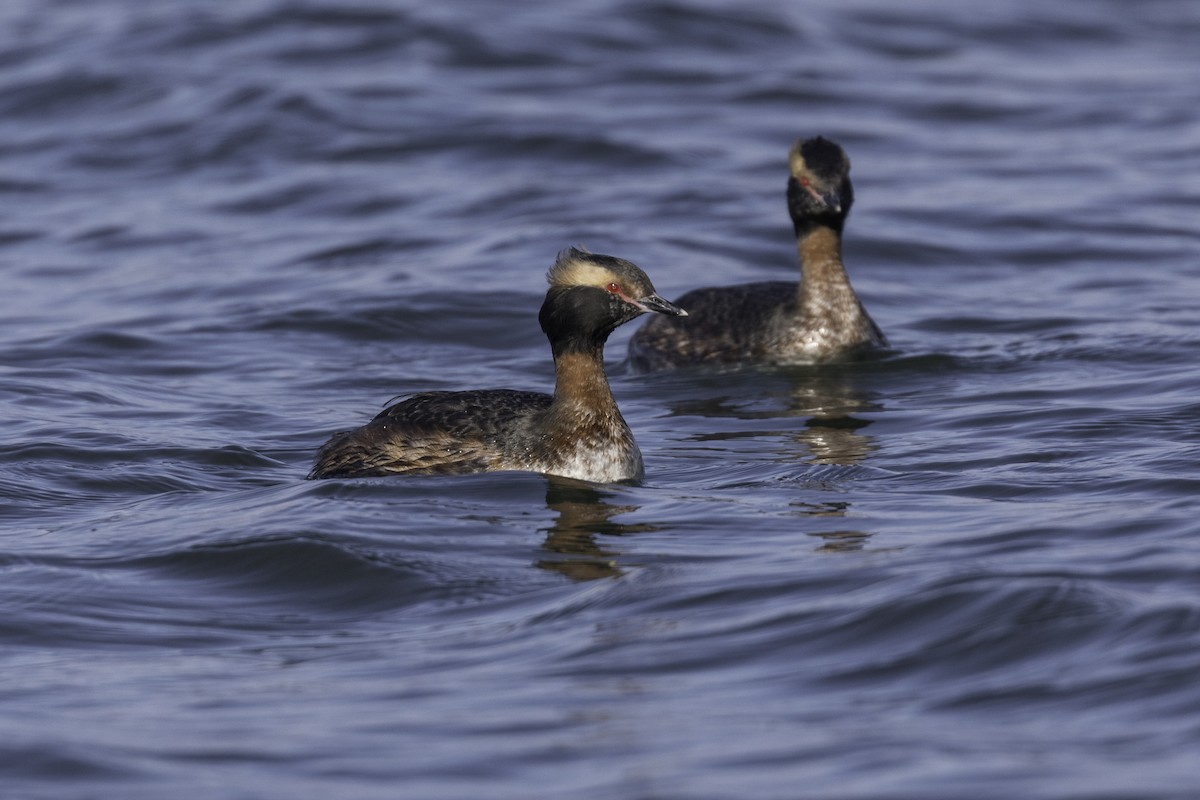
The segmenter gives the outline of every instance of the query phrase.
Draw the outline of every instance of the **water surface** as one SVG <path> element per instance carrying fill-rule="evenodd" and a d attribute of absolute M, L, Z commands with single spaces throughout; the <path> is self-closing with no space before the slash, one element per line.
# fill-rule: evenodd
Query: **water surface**
<path fill-rule="evenodd" d="M 1181 0 L 1047 4 L 1010 0 L 981 7 L 944 2 L 568 2 L 546 7 L 368 2 L 133 3 L 129 0 L 13 0 L 0 9 L 1 389 L 6 427 L 0 459 L 0 775 L 11 798 L 574 797 L 583 798 L 1188 798 L 1200 783 L 1200 556 L 1197 549 L 1200 264 L 1195 255 L 1200 166 L 1199 8 Z M 838 139 L 851 155 L 857 194 L 844 253 L 856 286 L 897 351 L 883 360 L 828 367 L 634 375 L 623 361 L 630 325 L 608 347 L 612 386 L 646 456 L 642 485 L 594 486 L 529 474 L 306 482 L 311 455 L 331 431 L 364 422 L 392 396 L 425 389 L 550 388 L 549 351 L 535 321 L 547 270 L 559 248 L 577 243 L 638 262 L 668 298 L 702 285 L 788 279 L 797 271 L 783 195 L 788 145 L 814 133 Z"/>

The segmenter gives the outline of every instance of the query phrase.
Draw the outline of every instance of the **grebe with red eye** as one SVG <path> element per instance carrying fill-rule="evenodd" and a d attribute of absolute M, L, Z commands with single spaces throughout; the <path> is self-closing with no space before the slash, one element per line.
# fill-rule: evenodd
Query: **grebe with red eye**
<path fill-rule="evenodd" d="M 507 470 L 534 471 L 601 483 L 641 479 L 644 470 L 641 453 L 615 402 L 603 368 L 603 347 L 612 330 L 646 312 L 686 317 L 687 311 L 659 297 L 646 273 L 629 261 L 572 248 L 562 251 L 547 276 L 550 286 L 538 318 L 550 343 L 557 373 L 554 394 L 501 389 L 418 393 L 387 408 L 367 424 L 355 430 L 337 433 L 320 449 L 309 478 L 361 477 L 394 474 L 449 474 Z"/>
<path fill-rule="evenodd" d="M 853 201 L 849 159 L 839 145 L 821 137 L 796 141 L 789 153 L 788 206 L 796 237 L 801 277 L 800 282 L 769 282 L 693 290 L 677 300 L 695 315 L 687 319 L 651 318 L 631 339 L 629 349 L 632 365 L 643 372 L 691 365 L 719 363 L 816 363 L 840 359 L 887 347 L 887 340 L 862 305 L 850 283 L 841 256 L 842 230 Z"/>

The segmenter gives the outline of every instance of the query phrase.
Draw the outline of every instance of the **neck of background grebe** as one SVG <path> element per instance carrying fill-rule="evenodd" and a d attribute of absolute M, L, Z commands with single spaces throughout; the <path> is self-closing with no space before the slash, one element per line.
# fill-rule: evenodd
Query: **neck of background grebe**
<path fill-rule="evenodd" d="M 797 244 L 801 276 L 798 299 L 801 312 L 810 318 L 845 316 L 857 313 L 859 305 L 842 261 L 840 232 L 826 225 L 815 225 L 799 232 Z"/>

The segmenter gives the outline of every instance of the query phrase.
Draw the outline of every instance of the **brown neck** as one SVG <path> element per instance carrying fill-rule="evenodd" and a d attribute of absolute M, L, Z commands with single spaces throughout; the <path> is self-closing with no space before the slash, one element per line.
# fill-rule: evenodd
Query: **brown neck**
<path fill-rule="evenodd" d="M 841 236 L 837 231 L 825 226 L 816 226 L 797 239 L 801 276 L 798 299 L 802 310 L 809 311 L 817 307 L 826 308 L 848 304 L 857 306 L 857 299 L 851 286 L 841 258 Z"/>
<path fill-rule="evenodd" d="M 560 353 L 555 356 L 556 382 L 554 396 L 554 405 L 601 413 L 616 409 L 616 405 L 604 371 L 602 348 L 590 352 L 575 350 Z"/>

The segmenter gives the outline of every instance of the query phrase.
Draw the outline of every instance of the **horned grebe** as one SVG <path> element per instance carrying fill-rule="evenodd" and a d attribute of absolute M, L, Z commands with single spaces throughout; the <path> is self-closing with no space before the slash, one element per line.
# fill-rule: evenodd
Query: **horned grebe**
<path fill-rule="evenodd" d="M 336 434 L 320 449 L 309 478 L 360 477 L 393 474 L 450 474 L 505 470 L 535 471 L 595 482 L 635 481 L 643 476 L 643 461 L 635 440 L 614 399 L 603 368 L 603 346 L 613 329 L 647 311 L 686 317 L 686 311 L 658 296 L 646 273 L 629 261 L 572 248 L 562 251 L 547 276 L 550 286 L 538 317 L 551 346 L 556 376 L 554 395 L 505 389 L 419 393 L 387 408 L 364 427 Z"/>
<path fill-rule="evenodd" d="M 768 282 L 692 290 L 677 300 L 695 316 L 684 320 L 657 318 L 648 321 L 630 340 L 629 351 L 633 366 L 643 372 L 706 363 L 814 363 L 828 361 L 887 346 L 887 340 L 863 307 L 849 282 L 841 256 L 841 232 L 853 201 L 849 159 L 839 145 L 821 137 L 796 141 L 789 154 L 788 206 L 797 240 L 801 277 L 800 283 Z"/>

